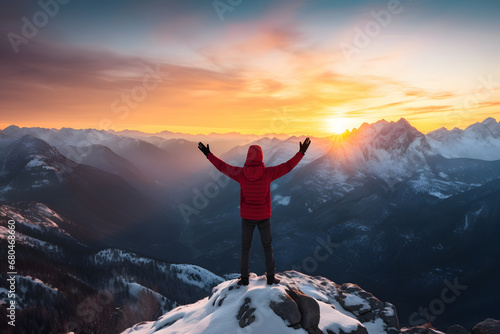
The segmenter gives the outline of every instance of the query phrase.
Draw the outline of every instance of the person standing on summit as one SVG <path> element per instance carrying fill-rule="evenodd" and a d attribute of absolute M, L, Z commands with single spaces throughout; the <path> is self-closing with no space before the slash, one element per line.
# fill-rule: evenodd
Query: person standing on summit
<path fill-rule="evenodd" d="M 299 151 L 288 161 L 276 166 L 266 167 L 263 162 L 263 151 L 259 145 L 251 145 L 248 150 L 246 161 L 243 167 L 232 166 L 219 159 L 210 151 L 209 146 L 199 142 L 198 147 L 206 156 L 209 161 L 221 172 L 239 183 L 241 188 L 240 195 L 240 215 L 242 219 L 242 243 L 240 268 L 241 276 L 238 281 L 238 285 L 248 285 L 250 272 L 249 267 L 249 256 L 254 229 L 258 227 L 265 255 L 267 285 L 277 284 L 281 281 L 275 277 L 275 263 L 272 245 L 271 226 L 271 205 L 270 186 L 271 182 L 283 176 L 289 172 L 297 165 L 304 155 L 311 142 L 308 136 L 303 143 L 299 141 Z"/>

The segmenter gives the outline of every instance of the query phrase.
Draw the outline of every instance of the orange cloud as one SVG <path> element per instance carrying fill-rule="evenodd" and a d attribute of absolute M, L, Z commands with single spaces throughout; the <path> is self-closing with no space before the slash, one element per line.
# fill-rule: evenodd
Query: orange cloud
<path fill-rule="evenodd" d="M 360 121 L 421 115 L 435 116 L 452 106 L 421 106 L 428 101 L 451 99 L 459 95 L 448 90 L 436 91 L 398 80 L 397 74 L 389 73 L 385 76 L 375 75 L 369 71 L 352 73 L 344 70 L 345 61 L 340 51 L 328 45 L 315 45 L 294 21 L 296 3 L 262 17 L 258 22 L 241 21 L 230 24 L 216 36 L 206 37 L 191 27 L 199 27 L 200 18 L 196 16 L 175 19 L 157 27 L 147 38 L 175 46 L 178 53 L 187 57 L 155 59 L 86 48 L 67 48 L 57 44 L 37 44 L 35 40 L 20 55 L 15 55 L 0 44 L 0 95 L 4 124 L 55 127 L 111 127 L 117 129 L 131 128 L 155 131 L 174 129 L 187 132 L 238 131 L 248 133 L 267 129 L 273 132 L 273 125 L 279 121 L 287 127 L 275 131 L 293 133 L 318 129 L 312 135 L 328 130 L 320 129 L 321 124 L 332 117 L 353 118 Z M 158 64 L 164 74 L 161 83 L 138 101 L 127 102 L 121 99 L 144 85 L 144 78 L 148 73 L 147 68 L 156 68 Z M 389 54 L 364 64 L 364 69 L 376 64 L 395 60 Z M 179 36 L 171 32 L 176 28 L 181 31 Z M 434 118 L 435 127 L 441 126 Z"/>

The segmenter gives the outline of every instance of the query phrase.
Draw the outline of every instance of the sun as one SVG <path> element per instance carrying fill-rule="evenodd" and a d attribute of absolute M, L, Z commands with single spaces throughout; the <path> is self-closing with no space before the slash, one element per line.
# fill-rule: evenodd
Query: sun
<path fill-rule="evenodd" d="M 330 118 L 326 120 L 326 122 L 325 127 L 327 131 L 335 134 L 339 134 L 343 133 L 350 128 L 350 123 L 347 119 L 339 117 L 333 117 L 335 118 Z"/>

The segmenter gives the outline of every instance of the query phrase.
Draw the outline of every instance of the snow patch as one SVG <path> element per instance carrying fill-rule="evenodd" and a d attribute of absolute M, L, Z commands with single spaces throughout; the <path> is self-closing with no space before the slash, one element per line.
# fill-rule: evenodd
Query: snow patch
<path fill-rule="evenodd" d="M 146 264 L 152 264 L 157 266 L 160 271 L 165 272 L 170 272 L 175 275 L 184 282 L 188 284 L 197 286 L 203 289 L 219 283 L 223 281 L 223 278 L 199 266 L 187 264 L 169 264 L 162 262 L 156 261 L 152 259 L 139 256 L 134 253 L 116 249 L 106 249 L 97 253 L 92 257 L 95 263 L 105 265 L 112 262 L 117 263 L 129 262 L 129 263 L 145 265 Z"/>
<path fill-rule="evenodd" d="M 291 197 L 289 196 L 283 196 L 278 195 L 274 196 L 274 200 L 278 205 L 282 205 L 285 206 L 289 205 Z"/>
<path fill-rule="evenodd" d="M 35 168 L 40 167 L 45 165 L 45 163 L 42 159 L 44 158 L 42 157 L 37 155 L 30 161 L 26 164 L 26 167 L 29 168 Z"/>
<path fill-rule="evenodd" d="M 371 308 L 368 302 L 360 297 L 355 293 L 350 293 L 352 294 L 347 295 L 345 299 L 345 305 L 348 306 L 361 306 L 360 311 L 367 311 L 371 309 Z"/>
<path fill-rule="evenodd" d="M 433 191 L 429 192 L 430 195 L 436 197 L 440 199 L 445 199 L 451 197 L 451 195 L 445 195 L 437 191 Z"/>
<path fill-rule="evenodd" d="M 369 334 L 380 334 L 388 332 L 385 329 L 385 325 L 381 318 L 379 318 L 368 322 L 364 322 L 363 324 L 367 330 Z"/>
<path fill-rule="evenodd" d="M 177 277 L 184 281 L 185 283 L 197 286 L 204 289 L 207 285 L 213 285 L 219 283 L 222 279 L 218 276 L 207 270 L 201 267 L 195 265 L 179 264 L 170 264 L 170 270 L 176 272 Z"/>
<path fill-rule="evenodd" d="M 357 320 L 342 313 L 335 309 L 329 304 L 325 303 L 321 301 L 317 301 L 320 307 L 320 321 L 318 326 L 325 334 L 329 330 L 335 333 L 340 333 L 340 329 L 344 333 L 348 333 L 352 332 L 356 330 L 358 326 L 361 326 L 361 323 Z"/>

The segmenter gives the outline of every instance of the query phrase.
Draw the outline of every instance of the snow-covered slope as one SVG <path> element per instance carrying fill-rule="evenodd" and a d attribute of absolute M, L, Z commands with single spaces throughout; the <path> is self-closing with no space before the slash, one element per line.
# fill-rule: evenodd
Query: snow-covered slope
<path fill-rule="evenodd" d="M 351 333 L 364 334 L 399 333 L 399 324 L 395 308 L 391 303 L 384 303 L 354 284 L 345 284 L 341 286 L 323 277 L 313 277 L 294 271 L 289 271 L 277 276 L 283 281 L 278 285 L 268 286 L 264 276 L 258 277 L 252 273 L 249 286 L 238 286 L 235 280 L 226 281 L 213 288 L 211 295 L 193 304 L 178 307 L 165 314 L 156 321 L 140 323 L 124 332 L 128 334 L 163 333 L 198 333 L 211 334 L 268 333 L 278 334 L 295 333 L 338 334 Z"/>
<path fill-rule="evenodd" d="M 429 170 L 425 157 L 433 154 L 426 140 L 425 136 L 413 127 L 404 118 L 396 122 L 388 122 L 383 120 L 373 124 L 364 123 L 359 129 L 355 129 L 342 141 L 336 142 L 326 154 L 306 167 L 301 177 L 308 186 L 310 186 L 326 200 L 333 198 L 339 198 L 359 187 L 363 187 L 370 179 L 377 179 L 381 181 L 387 186 L 392 186 L 407 179 L 418 171 Z"/>
<path fill-rule="evenodd" d="M 500 123 L 492 118 L 486 118 L 483 122 L 470 125 L 464 130 L 456 128 L 449 131 L 443 128 L 433 131 L 427 134 L 427 139 L 432 148 L 439 154 L 447 158 L 465 158 L 485 160 L 489 161 L 500 160 Z"/>
<path fill-rule="evenodd" d="M 120 135 L 102 130 L 90 129 L 81 129 L 63 128 L 59 130 L 55 129 L 19 127 L 12 125 L 3 130 L 7 135 L 16 138 L 28 135 L 41 139 L 53 146 L 64 156 L 71 160 L 79 163 L 88 164 L 106 171 L 126 177 L 131 174 L 140 174 L 167 184 L 192 175 L 204 167 L 199 162 L 201 157 L 196 142 L 189 142 L 185 140 L 165 139 L 158 137 L 151 137 L 139 138 Z M 125 163 L 124 159 L 129 161 L 132 165 Z"/>
<path fill-rule="evenodd" d="M 347 175 L 357 173 L 376 176 L 389 184 L 393 184 L 409 176 L 415 171 L 426 167 L 425 154 L 430 152 L 430 148 L 424 136 L 404 119 L 394 122 L 387 122 L 383 120 L 373 124 L 364 124 L 357 130 L 352 132 L 345 142 L 332 149 L 329 156 L 329 162 L 336 169 Z"/>
<path fill-rule="evenodd" d="M 344 140 L 334 143 L 328 153 L 306 166 L 298 177 L 317 194 L 321 194 L 319 203 L 334 199 L 341 199 L 347 194 L 360 189 L 367 189 L 367 185 L 375 186 L 393 190 L 399 185 L 406 184 L 415 193 L 427 194 L 439 199 L 444 199 L 467 190 L 477 187 L 499 177 L 499 173 L 492 172 L 490 166 L 492 161 L 500 160 L 500 124 L 490 118 L 470 126 L 465 130 L 455 129 L 451 131 L 444 129 L 437 130 L 425 136 L 403 118 L 396 122 L 389 122 L 382 120 L 372 124 L 365 123 L 358 129 L 353 130 Z M 470 158 L 466 160 L 455 160 L 459 158 Z"/>
<path fill-rule="evenodd" d="M 0 205 L 0 217 L 7 217 L 16 221 L 16 224 L 21 224 L 30 229 L 35 230 L 49 234 L 53 234 L 57 235 L 61 234 L 68 238 L 72 239 L 66 231 L 59 226 L 59 224 L 64 223 L 68 224 L 69 222 L 65 221 L 60 215 L 42 203 L 32 202 L 25 202 L 14 205 L 6 204 Z"/>
<path fill-rule="evenodd" d="M 43 188 L 53 183 L 57 183 L 62 174 L 67 168 L 67 160 L 60 154 L 58 150 L 43 141 L 28 135 L 14 140 L 9 140 L 3 143 L 0 148 L 0 161 L 2 165 L 0 172 L 0 182 L 6 186 L 0 190 L 0 196 L 4 196 L 9 190 L 29 190 L 32 188 Z"/>
<path fill-rule="evenodd" d="M 74 224 L 44 204 L 37 202 L 26 201 L 24 202 L 17 202 L 0 205 L 0 219 L 2 220 L 0 228 L 0 239 L 6 239 L 10 230 L 7 227 L 7 221 L 14 220 L 16 228 L 16 243 L 28 245 L 29 247 L 36 248 L 44 252 L 58 252 L 62 249 L 59 244 L 81 246 L 85 246 L 69 234 L 62 226 L 70 226 Z"/>
<path fill-rule="evenodd" d="M 276 138 L 262 138 L 244 145 L 238 146 L 229 151 L 220 157 L 231 164 L 238 166 L 243 166 L 247 155 L 249 145 L 258 145 L 262 147 L 264 156 L 263 155 L 265 166 L 274 166 L 285 162 L 292 158 L 299 150 L 299 142 L 303 142 L 306 137 L 297 137 L 293 136 L 283 140 Z M 306 154 L 302 159 L 299 168 L 304 165 L 324 155 L 330 149 L 332 144 L 329 139 L 311 137 L 311 145 Z"/>
<path fill-rule="evenodd" d="M 40 279 L 29 276 L 14 275 L 18 289 L 16 289 L 16 309 L 24 309 L 28 307 L 35 307 L 39 304 L 41 299 L 49 299 L 55 295 L 59 294 L 61 292 L 55 287 L 53 287 L 49 284 L 40 280 Z M 0 286 L 0 306 L 7 307 L 10 302 L 10 298 L 8 298 L 9 292 L 6 288 Z M 37 298 L 33 298 L 33 293 L 35 290 L 37 294 Z"/>
<path fill-rule="evenodd" d="M 165 139 L 181 139 L 194 142 L 205 141 L 215 141 L 219 143 L 227 142 L 234 143 L 233 146 L 238 145 L 243 145 L 259 139 L 260 135 L 250 134 L 241 134 L 236 132 L 224 133 L 211 133 L 207 135 L 203 134 L 190 134 L 166 131 L 158 132 L 153 134 L 134 130 L 130 130 L 114 131 L 110 129 L 108 132 L 124 136 L 145 139 L 155 137 Z M 272 133 L 268 133 L 261 136 L 272 138 L 286 139 L 290 137 L 289 135 L 281 133 L 280 134 Z"/>
<path fill-rule="evenodd" d="M 170 264 L 159 262 L 149 258 L 139 256 L 133 253 L 117 249 L 105 249 L 92 256 L 92 260 L 97 264 L 109 265 L 111 263 L 122 263 L 124 262 L 136 264 L 156 266 L 157 270 L 163 273 L 170 273 L 184 283 L 189 285 L 193 285 L 201 289 L 208 289 L 209 287 L 219 283 L 224 280 L 222 278 L 205 269 L 195 265 L 183 264 Z"/>
<path fill-rule="evenodd" d="M 25 245 L 29 247 L 37 249 L 46 253 L 55 252 L 60 252 L 61 248 L 58 246 L 49 242 L 44 241 L 24 234 L 20 232 L 16 231 L 16 243 L 19 244 Z M 8 228 L 0 225 L 0 239 L 6 240 L 10 234 L 9 231 L 11 230 Z"/>

